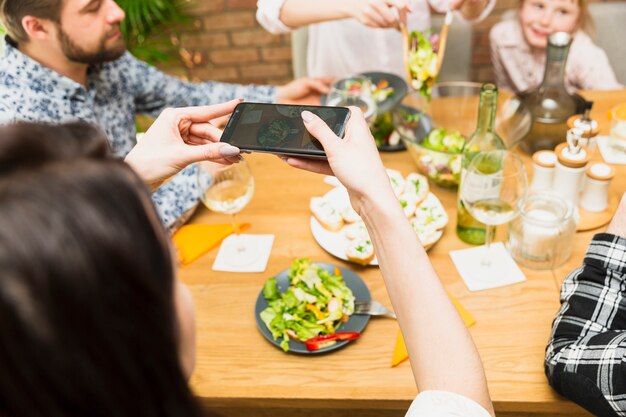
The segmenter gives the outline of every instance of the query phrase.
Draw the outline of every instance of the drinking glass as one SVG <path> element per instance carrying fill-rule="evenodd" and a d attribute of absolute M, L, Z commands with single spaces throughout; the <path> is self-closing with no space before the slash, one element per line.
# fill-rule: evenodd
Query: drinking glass
<path fill-rule="evenodd" d="M 199 162 L 198 177 L 198 184 L 202 193 L 202 201 L 206 207 L 215 212 L 230 214 L 231 221 L 235 235 L 235 244 L 220 248 L 229 252 L 225 254 L 226 262 L 234 266 L 248 265 L 256 260 L 261 255 L 250 242 L 246 235 L 241 235 L 236 219 L 236 214 L 242 210 L 251 200 L 254 190 L 254 179 L 247 163 L 244 158 L 241 162 L 226 166 L 210 162 Z"/>
<path fill-rule="evenodd" d="M 485 267 L 491 266 L 491 243 L 494 226 L 507 223 L 518 215 L 526 197 L 527 191 L 527 178 L 523 162 L 517 155 L 505 150 L 480 151 L 473 157 L 461 183 L 461 198 L 466 208 L 473 217 L 487 225 L 485 244 L 481 264 Z"/>
<path fill-rule="evenodd" d="M 328 95 L 326 103 L 329 106 L 339 106 L 343 107 L 350 106 L 354 106 L 359 107 L 362 111 L 366 120 L 370 123 L 374 121 L 377 114 L 377 105 L 372 93 L 372 84 L 369 78 L 361 76 L 355 76 L 342 79 L 333 84 Z"/>

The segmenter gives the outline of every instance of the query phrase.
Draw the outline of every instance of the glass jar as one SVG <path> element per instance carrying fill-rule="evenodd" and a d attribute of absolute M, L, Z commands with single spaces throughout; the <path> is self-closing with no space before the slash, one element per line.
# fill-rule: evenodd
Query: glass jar
<path fill-rule="evenodd" d="M 574 216 L 574 206 L 560 197 L 552 194 L 544 193 L 530 194 L 521 209 L 520 215 L 510 223 L 507 246 L 513 258 L 521 265 L 533 269 L 550 269 L 560 266 L 568 260 L 572 253 L 573 238 L 576 228 Z"/>

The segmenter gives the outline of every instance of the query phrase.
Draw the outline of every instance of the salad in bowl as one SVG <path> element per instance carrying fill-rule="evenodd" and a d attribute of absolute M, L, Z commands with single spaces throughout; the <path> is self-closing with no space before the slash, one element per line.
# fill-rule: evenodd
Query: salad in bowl
<path fill-rule="evenodd" d="M 405 145 L 415 162 L 420 172 L 436 184 L 444 187 L 451 188 L 458 186 L 460 180 L 462 153 L 465 142 L 464 136 L 456 130 L 448 128 L 433 128 L 433 123 L 430 117 L 413 107 L 402 105 L 395 110 L 393 114 L 396 129 Z"/>

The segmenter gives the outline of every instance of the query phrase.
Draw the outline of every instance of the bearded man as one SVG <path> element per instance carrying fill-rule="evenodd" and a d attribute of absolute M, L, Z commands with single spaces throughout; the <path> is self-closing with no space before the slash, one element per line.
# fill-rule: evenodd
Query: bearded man
<path fill-rule="evenodd" d="M 78 120 L 98 124 L 106 133 L 114 153 L 124 157 L 136 143 L 136 114 L 156 116 L 166 107 L 181 107 L 221 103 L 237 98 L 260 102 L 278 102 L 306 100 L 326 92 L 330 80 L 308 78 L 300 79 L 279 87 L 230 84 L 216 82 L 188 83 L 166 74 L 135 58 L 128 52 L 120 28 L 125 15 L 114 0 L 0 0 L 0 20 L 7 31 L 5 52 L 0 62 L 0 123 L 23 121 L 58 123 Z M 196 182 L 197 166 L 191 165 L 153 193 L 153 200 L 165 226 L 174 230 L 184 220 L 198 203 L 200 195 Z"/>

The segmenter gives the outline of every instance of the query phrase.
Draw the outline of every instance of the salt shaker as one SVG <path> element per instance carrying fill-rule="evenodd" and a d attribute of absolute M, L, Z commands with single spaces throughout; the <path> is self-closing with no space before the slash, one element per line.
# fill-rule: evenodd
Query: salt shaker
<path fill-rule="evenodd" d="M 580 205 L 583 209 L 593 212 L 600 212 L 605 210 L 608 206 L 608 195 L 610 182 L 614 175 L 614 170 L 608 165 L 604 163 L 594 163 L 589 166 L 586 171 L 586 180 L 584 189 L 581 196 Z"/>
<path fill-rule="evenodd" d="M 599 126 L 598 122 L 590 117 L 590 112 L 593 105 L 592 101 L 586 101 L 585 106 L 584 113 L 571 116 L 567 121 L 567 125 L 569 129 L 574 128 L 578 128 L 582 130 L 581 140 L 581 144 L 586 145 L 592 150 L 594 150 L 596 146 L 596 141 L 595 137 L 599 134 Z"/>
<path fill-rule="evenodd" d="M 557 159 L 556 155 L 553 151 L 543 150 L 534 153 L 532 158 L 533 160 L 533 175 L 532 182 L 530 186 L 530 191 L 550 190 L 552 186 L 553 178 Z"/>
<path fill-rule="evenodd" d="M 553 192 L 568 201 L 575 207 L 578 201 L 581 182 L 585 169 L 590 159 L 590 151 L 588 147 L 579 143 L 583 132 L 578 128 L 573 128 L 568 130 L 567 135 L 567 142 L 559 144 L 554 151 L 557 156 L 557 161 L 555 165 L 555 171 L 552 186 Z"/>

